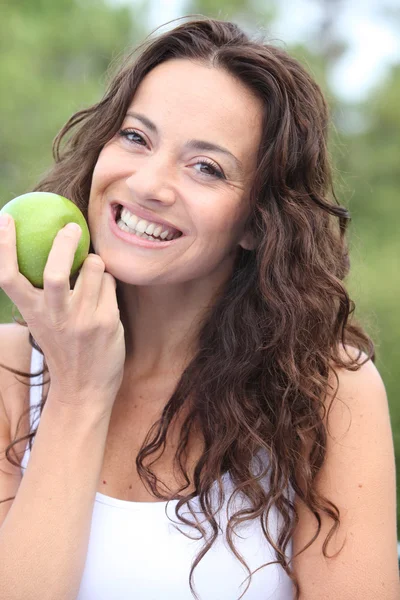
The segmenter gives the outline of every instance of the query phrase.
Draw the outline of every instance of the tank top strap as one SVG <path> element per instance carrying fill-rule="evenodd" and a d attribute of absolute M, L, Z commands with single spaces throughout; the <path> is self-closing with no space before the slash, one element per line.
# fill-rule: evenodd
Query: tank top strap
<path fill-rule="evenodd" d="M 42 393 L 43 373 L 30 378 L 30 386 L 29 401 L 30 411 L 29 415 L 30 431 L 37 427 L 40 416 L 40 406 Z M 43 369 L 43 356 L 36 348 L 32 347 L 30 370 L 31 374 L 37 373 Z M 29 446 L 29 441 L 28 439 L 25 452 L 21 462 L 22 473 L 26 468 L 30 453 Z"/>
<path fill-rule="evenodd" d="M 39 407 L 41 401 L 42 391 L 43 377 L 43 373 L 31 378 L 30 398 L 30 402 L 31 412 L 30 419 L 31 427 L 35 424 L 35 420 L 40 416 L 40 412 Z M 31 362 L 31 372 L 32 374 L 43 370 L 43 356 L 37 349 L 33 347 L 32 349 Z"/>

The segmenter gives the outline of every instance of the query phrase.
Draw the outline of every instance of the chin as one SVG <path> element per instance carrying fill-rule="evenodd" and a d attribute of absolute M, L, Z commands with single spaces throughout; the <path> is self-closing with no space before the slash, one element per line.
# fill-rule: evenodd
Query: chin
<path fill-rule="evenodd" d="M 122 284 L 136 286 L 154 285 L 156 282 L 154 277 L 145 272 L 141 273 L 132 263 L 128 268 L 126 265 L 117 264 L 113 261 L 104 257 L 102 257 L 105 264 L 105 270 L 114 277 L 119 285 Z"/>

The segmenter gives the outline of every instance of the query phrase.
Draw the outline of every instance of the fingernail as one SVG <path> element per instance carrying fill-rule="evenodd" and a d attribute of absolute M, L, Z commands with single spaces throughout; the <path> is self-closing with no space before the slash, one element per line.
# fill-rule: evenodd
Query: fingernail
<path fill-rule="evenodd" d="M 10 218 L 8 214 L 7 213 L 3 213 L 5 214 L 0 215 L 0 228 L 6 228 L 8 225 L 10 221 Z"/>
<path fill-rule="evenodd" d="M 77 223 L 71 222 L 64 227 L 72 231 L 81 231 L 81 228 Z"/>

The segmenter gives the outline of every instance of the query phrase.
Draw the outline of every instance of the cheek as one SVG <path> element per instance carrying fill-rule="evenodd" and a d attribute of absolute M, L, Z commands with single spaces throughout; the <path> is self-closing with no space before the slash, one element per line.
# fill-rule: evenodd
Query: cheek
<path fill-rule="evenodd" d="M 99 158 L 94 169 L 93 173 L 91 189 L 91 193 L 95 193 L 106 187 L 112 176 L 112 171 L 106 161 L 100 157 Z"/>
<path fill-rule="evenodd" d="M 225 244 L 228 241 L 236 238 L 240 231 L 242 218 L 237 212 L 232 210 L 232 206 L 227 206 L 217 211 L 212 211 L 206 215 L 204 217 L 202 225 L 204 233 L 212 239 L 216 243 L 223 240 Z"/>
<path fill-rule="evenodd" d="M 88 220 L 89 228 L 93 233 L 96 229 L 96 224 L 102 210 L 103 200 L 103 194 L 111 182 L 110 173 L 107 167 L 107 162 L 102 159 L 100 154 L 100 156 L 93 171 L 89 198 L 88 213 Z"/>
<path fill-rule="evenodd" d="M 118 157 L 111 146 L 103 149 L 99 156 L 93 172 L 92 183 L 92 187 L 94 191 L 98 190 L 100 191 L 122 176 L 124 169 L 124 164 L 122 160 L 118 160 Z"/>

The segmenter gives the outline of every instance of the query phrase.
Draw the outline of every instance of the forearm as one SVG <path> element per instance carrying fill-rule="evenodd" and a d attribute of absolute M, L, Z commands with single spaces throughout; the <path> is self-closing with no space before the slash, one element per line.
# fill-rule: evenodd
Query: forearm
<path fill-rule="evenodd" d="M 76 600 L 87 553 L 92 513 L 103 460 L 110 416 L 59 403 L 55 392 L 50 389 L 47 401 L 43 411 L 29 461 L 15 499 L 0 530 L 0 597 L 9 600 Z"/>

